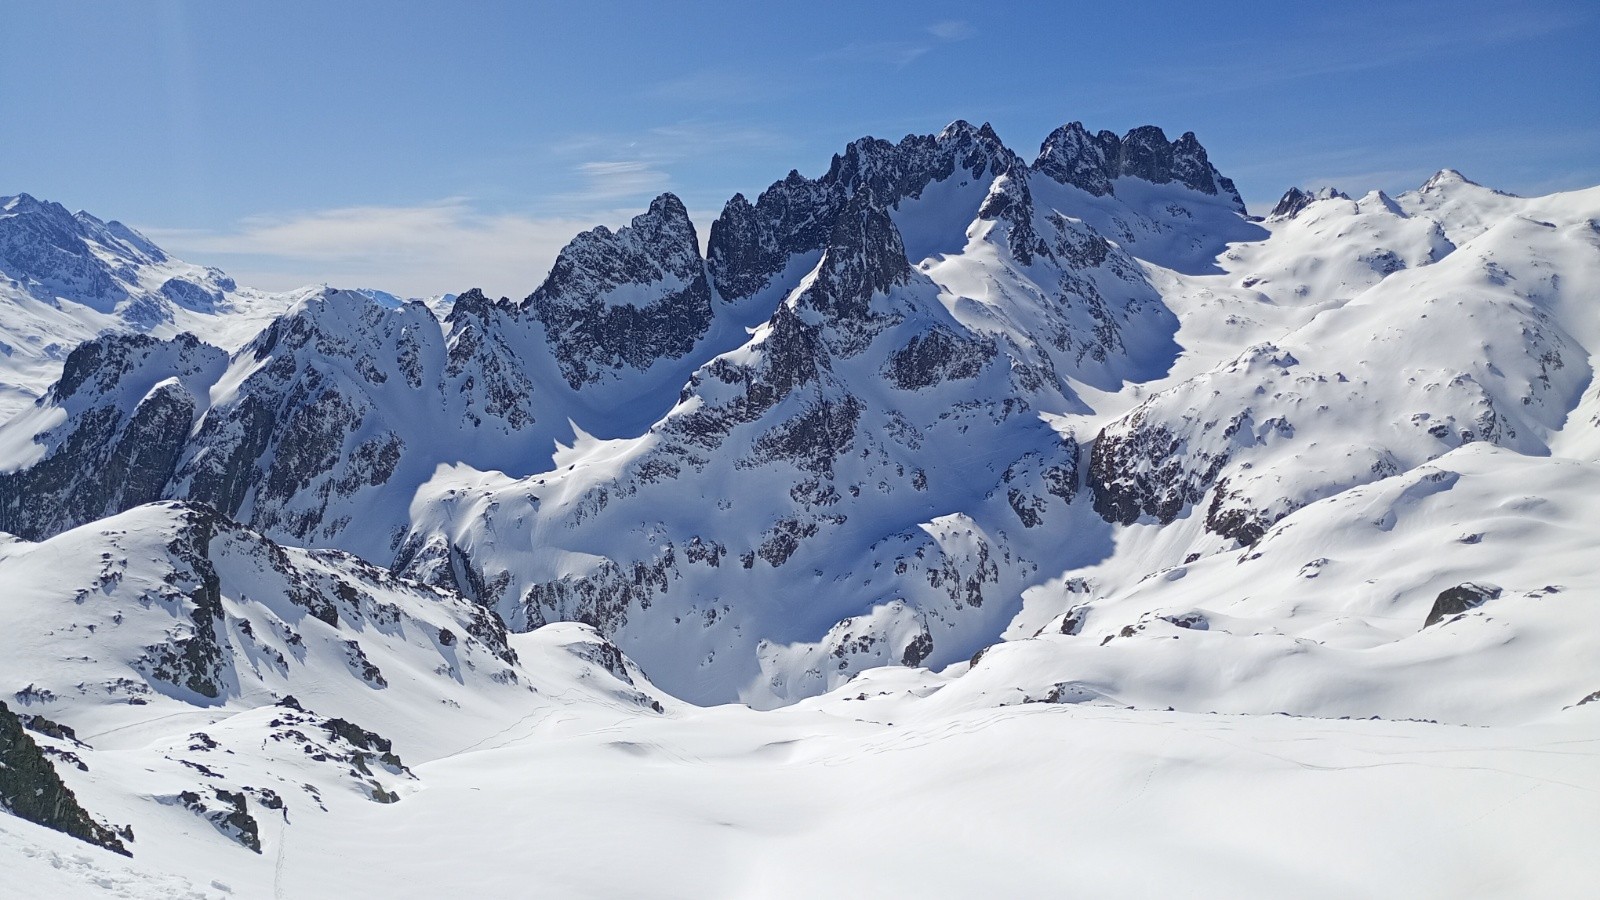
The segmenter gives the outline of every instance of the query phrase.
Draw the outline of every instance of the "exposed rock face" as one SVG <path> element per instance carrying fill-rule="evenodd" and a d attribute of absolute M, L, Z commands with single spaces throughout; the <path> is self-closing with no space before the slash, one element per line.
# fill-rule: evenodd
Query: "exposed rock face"
<path fill-rule="evenodd" d="M 541 393 L 514 350 L 507 342 L 509 332 L 514 331 L 518 312 L 507 303 L 490 301 L 479 289 L 472 289 L 457 296 L 445 321 L 449 331 L 447 359 L 445 373 L 445 395 L 459 398 L 461 418 L 475 429 L 498 420 L 512 432 L 526 429 L 540 421 L 535 406 L 541 399 Z"/>
<path fill-rule="evenodd" d="M 1269 214 L 1269 218 L 1277 219 L 1292 218 L 1315 199 L 1314 195 L 1297 187 L 1291 187 L 1280 199 Z"/>
<path fill-rule="evenodd" d="M 680 199 L 665 193 L 652 202 L 648 211 L 617 232 L 601 227 L 578 236 L 561 251 L 546 281 L 525 302 L 527 310 L 543 325 L 547 341 L 567 383 L 576 390 L 624 367 L 643 371 L 659 360 L 685 357 L 710 327 L 713 315 L 711 292 L 694 227 Z"/>
<path fill-rule="evenodd" d="M 140 664 L 151 678 L 211 700 L 218 700 L 228 688 L 231 648 L 226 647 L 225 613 L 223 608 L 220 579 L 210 557 L 212 541 L 221 523 L 219 515 L 209 507 L 196 505 L 183 508 L 178 517 L 179 526 L 166 548 L 174 565 L 164 581 L 172 590 L 159 599 L 186 607 L 188 626 L 167 642 L 146 647 Z"/>
<path fill-rule="evenodd" d="M 1314 191 L 1306 190 L 1296 187 L 1291 187 L 1283 195 L 1268 215 L 1268 220 L 1280 220 L 1293 218 L 1312 203 L 1320 200 L 1333 199 L 1350 200 L 1349 196 L 1333 188 L 1325 187 Z"/>
<path fill-rule="evenodd" d="M 1113 193 L 1116 178 L 1133 177 L 1155 184 L 1179 183 L 1202 193 L 1227 197 L 1238 211 L 1243 212 L 1244 206 L 1232 181 L 1221 175 L 1210 163 L 1207 153 L 1192 132 L 1187 132 L 1177 140 L 1169 142 L 1161 128 L 1141 125 L 1119 138 L 1112 132 L 1103 130 L 1091 136 L 1081 123 L 1073 122 L 1058 129 L 1046 138 L 1033 165 L 1034 170 L 1065 184 L 1070 184 L 1098 197 Z"/>
<path fill-rule="evenodd" d="M 62 300 L 115 316 L 134 329 L 147 330 L 172 322 L 180 310 L 206 314 L 215 313 L 226 292 L 236 290 L 236 284 L 217 270 L 188 266 L 171 258 L 141 234 L 117 221 L 105 222 L 86 212 L 70 213 L 59 204 L 23 194 L 0 198 L 0 275 L 9 278 L 32 297 L 54 307 Z M 164 278 L 152 272 L 162 269 L 185 273 Z"/>
<path fill-rule="evenodd" d="M 444 347 L 437 321 L 420 305 L 389 311 L 359 295 L 337 291 L 312 300 L 275 323 L 236 355 L 232 368 L 243 375 L 233 395 L 209 410 L 188 442 L 168 495 L 203 501 L 231 517 L 238 516 L 277 538 L 306 543 L 322 543 L 337 537 L 352 521 L 354 497 L 388 483 L 400 464 L 407 443 L 400 435 L 420 431 L 440 410 L 438 368 Z"/>
<path fill-rule="evenodd" d="M 190 790 L 182 791 L 176 796 L 175 801 L 212 825 L 217 831 L 245 848 L 258 854 L 262 852 L 258 822 L 249 812 L 248 800 L 242 792 L 230 791 L 224 788 L 209 788 L 205 794 Z"/>
<path fill-rule="evenodd" d="M 1438 595 L 1425 620 L 1423 627 L 1428 627 L 1439 623 L 1447 618 L 1476 608 L 1491 600 L 1498 598 L 1502 592 L 1500 587 L 1489 585 L 1483 585 L 1469 582 L 1454 586 L 1443 591 Z"/>
<path fill-rule="evenodd" d="M 1132 415 L 1123 427 L 1128 430 L 1115 432 L 1103 429 L 1094 441 L 1090 457 L 1089 476 L 1096 511 L 1109 522 L 1130 526 L 1147 514 L 1164 524 L 1172 523 L 1187 505 L 1197 502 L 1211 485 L 1228 457 L 1219 456 L 1198 460 L 1183 457 L 1181 439 L 1167 428 L 1156 424 L 1147 428 L 1144 418 Z"/>
<path fill-rule="evenodd" d="M 0 701 L 0 809 L 25 819 L 125 856 L 132 856 L 120 838 L 111 830 L 93 819 L 63 782 L 34 739 L 27 734 L 19 717 Z"/>
<path fill-rule="evenodd" d="M 110 335 L 79 345 L 68 358 L 63 375 L 46 400 L 66 410 L 67 420 L 33 439 L 47 448 L 41 461 L 20 471 L 0 474 L 0 528 L 33 541 L 159 498 L 173 474 L 209 383 L 222 372 L 226 355 L 186 334 L 167 342 L 141 335 Z"/>
<path fill-rule="evenodd" d="M 77 218 L 57 203 L 39 201 L 26 193 L 14 197 L 0 198 L 0 268 L 25 284 L 32 285 L 35 295 L 47 300 L 59 295 L 73 298 L 106 312 L 126 298 L 128 294 L 113 276 L 112 267 L 91 251 L 85 238 L 89 236 L 86 227 L 99 226 L 100 235 L 132 255 L 139 256 L 143 248 L 118 240 L 105 231 L 105 225 L 91 217 Z"/>
<path fill-rule="evenodd" d="M 1027 169 L 1020 159 L 1003 145 L 988 124 L 978 127 L 958 120 L 936 136 L 908 136 L 898 144 L 871 138 L 859 139 L 834 158 L 826 175 L 812 181 L 795 172 L 766 189 L 753 205 L 741 194 L 731 199 L 711 229 L 708 246 L 708 263 L 720 296 L 729 303 L 740 303 L 772 287 L 772 280 L 795 260 L 824 250 L 834 232 L 837 219 L 853 196 L 864 195 L 868 206 L 887 211 L 906 199 L 917 199 L 930 184 L 948 179 L 960 171 L 966 179 L 989 179 Z"/>

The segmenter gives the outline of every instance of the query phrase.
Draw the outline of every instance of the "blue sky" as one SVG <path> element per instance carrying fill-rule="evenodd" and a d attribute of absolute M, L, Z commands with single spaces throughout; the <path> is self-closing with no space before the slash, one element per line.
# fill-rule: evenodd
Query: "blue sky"
<path fill-rule="evenodd" d="M 766 5 L 743 2 L 207 2 L 73 3 L 8 0 L 0 5 L 0 195 L 24 191 L 136 225 L 190 261 L 221 265 L 245 283 L 276 289 L 320 280 L 418 295 L 475 286 L 519 297 L 535 288 L 560 245 L 578 229 L 623 222 L 663 189 L 679 193 L 703 230 L 733 192 L 755 193 L 793 168 L 815 176 L 851 138 L 934 132 L 955 118 L 991 122 L 1010 146 L 1029 158 L 1050 129 L 1070 120 L 1118 131 L 1153 122 L 1174 135 L 1193 129 L 1256 211 L 1292 184 L 1406 190 L 1447 165 L 1491 186 L 1531 195 L 1600 182 L 1600 2 L 1080 3 L 816 2 Z"/>

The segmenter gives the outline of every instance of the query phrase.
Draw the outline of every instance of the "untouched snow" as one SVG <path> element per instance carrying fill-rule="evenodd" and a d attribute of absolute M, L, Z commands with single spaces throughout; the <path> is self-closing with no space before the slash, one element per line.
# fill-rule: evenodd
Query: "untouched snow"
<path fill-rule="evenodd" d="M 526 720 L 479 749 L 413 766 L 421 787 L 392 805 L 355 802 L 265 825 L 262 856 L 205 836 L 140 826 L 134 861 L 88 849 L 17 819 L 0 820 L 0 864 L 32 886 L 53 896 L 171 897 L 427 896 L 722 897 L 908 896 L 1117 897 L 1583 896 L 1600 868 L 1589 846 L 1600 823 L 1600 772 L 1593 764 L 1600 719 L 1587 709 L 1512 729 L 1478 729 L 1405 722 L 1347 721 L 1040 706 L 919 717 L 915 696 L 903 694 L 861 715 L 842 699 L 769 714 L 729 706 L 660 717 L 626 717 L 575 707 Z M 188 857 L 159 867 L 136 854 L 161 842 L 182 843 Z"/>

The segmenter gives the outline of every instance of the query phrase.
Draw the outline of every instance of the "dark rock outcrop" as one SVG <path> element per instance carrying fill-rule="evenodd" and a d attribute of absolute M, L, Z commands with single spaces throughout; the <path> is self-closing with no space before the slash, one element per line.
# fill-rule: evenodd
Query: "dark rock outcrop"
<path fill-rule="evenodd" d="M 1314 194 L 1292 186 L 1280 199 L 1269 214 L 1269 218 L 1292 218 L 1314 200 Z"/>
<path fill-rule="evenodd" d="M 1120 138 L 1112 132 L 1103 130 L 1091 136 L 1080 122 L 1073 122 L 1058 129 L 1047 137 L 1033 166 L 1034 170 L 1064 184 L 1070 184 L 1098 197 L 1114 193 L 1114 181 L 1121 177 L 1132 177 L 1156 184 L 1179 183 L 1205 194 L 1223 196 L 1241 213 L 1245 207 L 1232 181 L 1222 175 L 1211 164 L 1207 153 L 1192 132 L 1187 132 L 1175 141 L 1168 141 L 1163 131 L 1156 126 L 1143 126 L 1133 129 Z"/>
<path fill-rule="evenodd" d="M 710 231 L 707 260 L 721 298 L 734 303 L 761 293 L 794 258 L 822 252 L 832 240 L 839 218 L 853 197 L 861 196 L 879 210 L 892 209 L 905 199 L 919 198 L 928 185 L 948 179 L 959 171 L 973 180 L 1027 171 L 1024 163 L 1002 144 L 990 125 L 975 126 L 959 120 L 937 135 L 910 135 L 897 144 L 874 138 L 858 139 L 833 159 L 828 172 L 818 179 L 808 179 L 794 171 L 765 190 L 752 205 L 741 193 L 730 200 Z"/>
<path fill-rule="evenodd" d="M 211 507 L 193 504 L 182 511 L 182 525 L 167 548 L 175 568 L 166 580 L 176 596 L 185 599 L 190 627 L 186 636 L 177 637 L 167 643 L 147 647 L 142 665 L 152 678 L 185 689 L 212 700 L 219 698 L 226 688 L 225 679 L 231 664 L 224 642 L 226 638 L 219 635 L 224 619 L 220 578 L 210 558 L 211 543 L 219 528 L 221 518 Z"/>
<path fill-rule="evenodd" d="M 1502 590 L 1496 586 L 1467 582 L 1446 589 L 1439 594 L 1425 619 L 1424 628 L 1434 625 L 1448 618 L 1474 609 L 1500 596 Z"/>
<path fill-rule="evenodd" d="M 67 410 L 67 421 L 34 439 L 48 447 L 42 460 L 23 470 L 0 474 L 0 528 L 30 540 L 41 540 L 61 531 L 159 499 L 173 474 L 195 418 L 205 382 L 221 373 L 227 355 L 185 334 L 166 342 L 138 334 L 112 334 L 84 343 L 69 355 L 61 377 L 45 400 Z"/>
<path fill-rule="evenodd" d="M 67 788 L 39 746 L 25 731 L 22 720 L 0 701 L 0 809 L 27 820 L 125 856 L 132 855 L 112 830 L 95 821 L 79 803 L 73 792 Z"/>
<path fill-rule="evenodd" d="M 561 251 L 546 281 L 525 301 L 525 308 L 543 325 L 548 343 L 568 384 L 575 390 L 599 381 L 607 372 L 627 368 L 642 370 L 661 360 L 685 357 L 710 328 L 713 315 L 711 293 L 695 230 L 680 199 L 669 193 L 655 198 L 647 212 L 615 232 L 601 226 L 578 236 Z"/>

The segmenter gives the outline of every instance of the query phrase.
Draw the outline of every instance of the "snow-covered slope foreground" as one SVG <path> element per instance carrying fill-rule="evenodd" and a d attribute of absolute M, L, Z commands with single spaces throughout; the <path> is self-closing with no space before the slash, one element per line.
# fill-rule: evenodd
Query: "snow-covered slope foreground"
<path fill-rule="evenodd" d="M 1291 190 L 1266 218 L 1251 217 L 1193 135 L 1058 128 L 1029 162 L 986 127 L 956 122 L 937 135 L 854 142 L 816 179 L 793 172 L 754 198 L 732 198 L 701 240 L 681 201 L 664 194 L 625 227 L 579 234 L 522 302 L 465 292 L 422 303 L 363 288 L 249 299 L 121 229 L 17 197 L 0 223 L 0 270 L 13 274 L 15 343 L 60 369 L 46 390 L 8 368 L 13 388 L 42 394 L 0 430 L 0 752 L 5 861 L 66 892 L 237 894 L 814 896 L 817 892 L 1039 895 L 1574 895 L 1593 875 L 1600 668 L 1600 188 L 1529 199 L 1498 193 L 1448 170 L 1398 197 Z M 150 302 L 177 267 L 219 290 L 215 307 Z M 107 317 L 51 338 L 44 308 Z"/>
<path fill-rule="evenodd" d="M 1600 821 L 1600 769 L 1593 764 L 1600 723 L 1589 707 L 1542 724 L 1484 730 L 1413 723 L 1195 714 L 1035 705 L 924 718 L 905 695 L 864 714 L 843 701 L 764 714 L 731 706 L 664 717 L 570 708 L 531 718 L 476 750 L 412 766 L 398 802 L 386 805 L 324 788 L 327 809 L 259 810 L 261 854 L 239 847 L 181 806 L 139 822 L 131 861 L 13 818 L 0 817 L 1 894 L 62 897 L 428 897 L 715 898 L 848 896 L 1150 897 L 1585 897 L 1600 871 L 1591 846 Z M 138 751 L 81 752 L 92 772 L 68 771 L 80 785 L 120 764 L 153 784 L 169 779 L 141 769 L 165 764 L 170 743 Z M 182 846 L 183 856 L 142 853 L 163 844 Z"/>
<path fill-rule="evenodd" d="M 35 544 L 13 540 L 0 547 L 0 613 L 8 625 L 0 675 L 6 697 L 0 748 L 0 802 L 25 818 L 62 829 L 57 809 L 34 815 L 12 802 L 51 784 L 38 762 L 47 762 L 106 837 L 96 842 L 168 870 L 198 871 L 184 861 L 208 847 L 258 853 L 285 824 L 367 803 L 391 804 L 422 787 L 408 764 L 470 750 L 513 724 L 574 705 L 626 715 L 658 715 L 663 705 L 632 663 L 582 625 L 557 626 L 523 638 L 518 652 L 496 615 L 449 591 L 400 579 L 342 552 L 286 549 L 198 504 L 161 503 L 136 508 Z"/>

